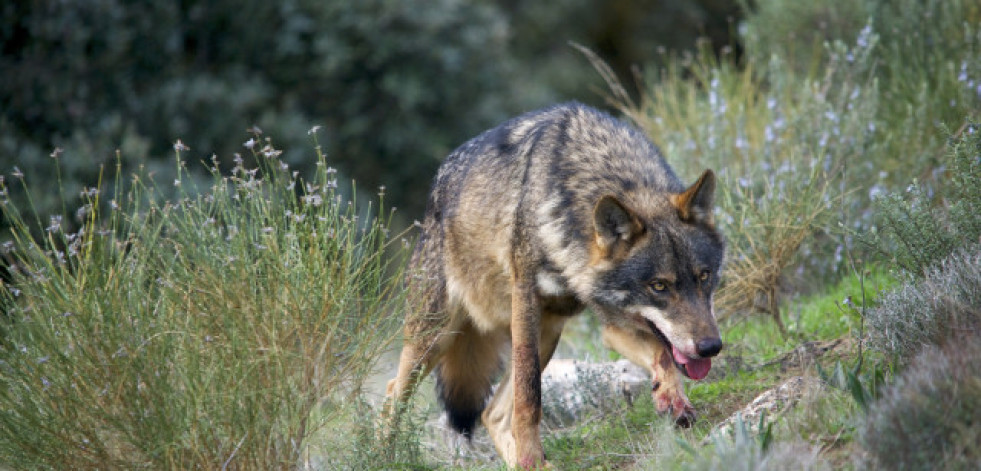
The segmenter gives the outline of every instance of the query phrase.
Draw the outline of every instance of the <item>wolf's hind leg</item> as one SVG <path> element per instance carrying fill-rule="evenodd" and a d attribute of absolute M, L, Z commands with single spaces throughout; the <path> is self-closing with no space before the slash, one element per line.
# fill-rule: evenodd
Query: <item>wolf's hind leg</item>
<path fill-rule="evenodd" d="M 433 351 L 437 345 L 421 345 L 413 343 L 407 343 L 403 346 L 400 356 L 396 377 L 389 381 L 386 388 L 386 400 L 400 402 L 405 400 L 413 394 L 418 382 L 432 370 L 434 359 Z"/>
<path fill-rule="evenodd" d="M 604 345 L 618 352 L 637 365 L 648 370 L 652 377 L 652 394 L 657 410 L 662 413 L 669 412 L 679 426 L 688 427 L 695 422 L 695 412 L 685 393 L 681 374 L 674 365 L 671 354 L 667 346 L 652 333 L 640 330 L 626 329 L 613 326 L 604 326 L 602 334 Z"/>
<path fill-rule="evenodd" d="M 438 310 L 439 314 L 410 314 L 406 320 L 404 341 L 395 377 L 387 383 L 385 400 L 382 411 L 382 435 L 387 435 L 397 431 L 402 410 L 408 402 L 421 380 L 426 377 L 437 363 L 445 347 L 445 334 L 450 318 Z M 435 308 L 442 307 L 433 302 Z"/>
<path fill-rule="evenodd" d="M 403 412 L 420 381 L 431 371 L 437 356 L 434 351 L 438 347 L 434 342 L 429 345 L 414 343 L 407 340 L 401 352 L 396 376 L 387 383 L 385 401 L 382 409 L 380 429 L 376 432 L 381 439 L 389 439 L 399 431 L 401 416 Z"/>

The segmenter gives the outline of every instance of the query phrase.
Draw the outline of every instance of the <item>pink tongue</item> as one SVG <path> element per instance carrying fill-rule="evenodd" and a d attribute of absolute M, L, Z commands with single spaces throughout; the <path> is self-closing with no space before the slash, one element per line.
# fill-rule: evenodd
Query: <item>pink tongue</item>
<path fill-rule="evenodd" d="M 689 377 L 694 380 L 700 380 L 706 377 L 711 368 L 711 359 L 706 358 L 700 359 L 695 359 L 689 358 L 672 345 L 672 353 L 674 358 L 677 363 L 683 365 Z"/>

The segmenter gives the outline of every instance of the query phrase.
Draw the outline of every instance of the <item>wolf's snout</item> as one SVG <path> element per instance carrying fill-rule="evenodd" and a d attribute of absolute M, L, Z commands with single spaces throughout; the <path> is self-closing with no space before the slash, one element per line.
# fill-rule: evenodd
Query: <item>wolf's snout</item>
<path fill-rule="evenodd" d="M 723 345 L 720 338 L 703 338 L 696 343 L 696 352 L 700 357 L 705 358 L 716 356 L 721 350 Z"/>

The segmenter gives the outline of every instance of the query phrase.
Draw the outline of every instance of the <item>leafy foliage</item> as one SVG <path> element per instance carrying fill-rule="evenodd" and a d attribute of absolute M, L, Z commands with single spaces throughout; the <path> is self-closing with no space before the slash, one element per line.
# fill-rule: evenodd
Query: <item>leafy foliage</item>
<path fill-rule="evenodd" d="M 421 215 L 431 179 L 439 162 L 453 147 L 513 114 L 559 100 L 589 98 L 588 65 L 566 45 L 570 39 L 596 45 L 623 70 L 650 59 L 655 47 L 690 48 L 697 34 L 710 33 L 720 48 L 729 40 L 726 16 L 737 14 L 733 1 L 725 0 L 618 2 L 614 5 L 598 0 L 564 0 L 540 5 L 503 0 L 369 1 L 362 2 L 299 0 L 283 2 L 190 0 L 149 5 L 113 0 L 68 3 L 46 0 L 34 2 L 6 2 L 0 9 L 0 70 L 8 71 L 0 85 L 0 170 L 7 172 L 14 165 L 29 175 L 48 174 L 54 168 L 48 156 L 56 148 L 65 149 L 60 163 L 65 194 L 73 195 L 98 178 L 99 164 L 114 165 L 114 151 L 119 148 L 126 172 L 145 166 L 165 181 L 175 177 L 166 145 L 180 137 L 190 146 L 192 161 L 216 155 L 227 172 L 241 146 L 227 139 L 255 124 L 277 136 L 286 151 L 282 158 L 304 174 L 313 173 L 313 163 L 298 151 L 306 143 L 303 131 L 318 123 L 327 131 L 326 149 L 341 172 L 355 178 L 368 193 L 385 184 L 390 199 L 410 220 Z M 60 208 L 58 195 L 40 192 L 31 196 L 44 214 Z"/>
<path fill-rule="evenodd" d="M 806 76 L 822 69 L 828 58 L 812 52 L 835 40 L 860 41 L 867 30 L 873 32 L 879 41 L 870 58 L 870 64 L 874 64 L 876 81 L 880 96 L 874 124 L 882 131 L 881 151 L 867 161 L 875 161 L 876 171 L 885 172 L 884 181 L 893 185 L 904 185 L 914 176 L 936 165 L 937 147 L 943 145 L 943 136 L 935 132 L 938 126 L 959 127 L 967 118 L 978 117 L 981 79 L 981 8 L 978 3 L 970 0 L 863 0 L 848 2 L 829 0 L 798 2 L 791 0 L 760 0 L 747 7 L 744 39 L 753 62 L 764 62 L 775 56 L 781 58 L 798 74 Z"/>
<path fill-rule="evenodd" d="M 981 130 L 974 123 L 963 126 L 958 133 L 949 139 L 945 160 L 939 169 L 946 177 L 943 182 L 938 182 L 936 189 L 914 182 L 908 186 L 905 193 L 890 193 L 876 201 L 878 231 L 863 239 L 867 244 L 875 248 L 890 262 L 907 273 L 916 276 L 924 275 L 929 268 L 961 247 L 981 243 L 981 214 L 977 210 L 981 205 Z"/>

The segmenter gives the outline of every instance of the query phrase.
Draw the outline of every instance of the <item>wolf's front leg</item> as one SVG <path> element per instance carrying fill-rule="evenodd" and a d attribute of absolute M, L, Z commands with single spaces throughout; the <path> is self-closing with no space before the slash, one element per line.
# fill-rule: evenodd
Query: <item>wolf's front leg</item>
<path fill-rule="evenodd" d="M 514 391 L 512 379 L 512 371 L 508 370 L 483 413 L 482 420 L 490 435 L 499 453 L 510 467 L 518 466 L 517 449 L 515 436 L 512 432 L 512 422 L 514 407 Z M 545 314 L 542 320 L 541 327 L 541 338 L 539 344 L 540 365 L 543 369 L 549 362 L 558 344 L 567 317 Z M 547 460 L 543 466 L 549 467 Z"/>
<path fill-rule="evenodd" d="M 695 412 L 685 393 L 681 374 L 674 364 L 668 347 L 650 332 L 613 326 L 605 326 L 602 334 L 604 345 L 616 351 L 634 363 L 650 372 L 652 379 L 652 395 L 657 411 L 664 413 L 670 413 L 678 426 L 689 427 L 695 422 Z"/>
<path fill-rule="evenodd" d="M 513 278 L 511 331 L 512 343 L 512 365 L 510 378 L 513 394 L 513 407 L 511 423 L 516 450 L 516 463 L 508 463 L 523 469 L 534 469 L 545 465 L 545 461 L 539 427 L 542 414 L 541 407 L 541 373 L 540 344 L 542 317 L 541 303 L 535 292 L 533 277 L 517 275 Z"/>

